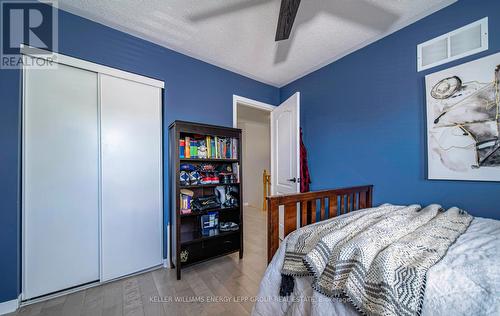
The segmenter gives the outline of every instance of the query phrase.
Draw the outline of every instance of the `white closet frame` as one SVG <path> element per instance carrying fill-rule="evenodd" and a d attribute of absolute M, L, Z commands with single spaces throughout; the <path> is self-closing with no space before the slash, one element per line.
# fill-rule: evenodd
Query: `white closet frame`
<path fill-rule="evenodd" d="M 52 62 L 90 71 L 97 73 L 98 83 L 98 134 L 100 135 L 101 123 L 100 119 L 101 103 L 100 74 L 104 74 L 144 84 L 162 89 L 166 86 L 163 81 L 106 66 L 83 60 L 62 54 L 50 52 L 45 50 L 21 44 L 20 48 L 20 52 L 24 57 L 28 56 L 34 58 L 48 60 L 49 55 Z M 22 205 L 21 211 L 22 217 L 22 240 L 21 247 L 22 265 L 21 270 L 22 274 L 21 278 L 22 280 L 21 284 L 22 290 L 20 297 L 20 306 L 25 306 L 85 289 L 97 286 L 123 278 L 131 276 L 129 275 L 107 281 L 101 281 L 65 290 L 39 298 L 33 299 L 23 302 L 24 297 L 23 294 L 25 287 L 25 239 L 25 212 L 24 208 L 25 202 L 25 175 L 23 172 L 22 177 L 22 193 L 21 197 Z M 160 155 L 159 159 L 160 181 L 160 211 L 162 215 L 161 228 L 161 252 L 163 257 L 164 251 L 164 244 L 165 232 L 168 236 L 169 227 L 165 227 L 164 222 L 163 191 L 163 129 L 160 134 Z M 23 65 L 22 72 L 22 133 L 21 137 L 22 154 L 21 161 L 23 167 L 26 160 L 24 147 L 25 143 L 25 108 L 26 67 Z M 98 188 L 99 190 L 98 200 L 99 232 L 99 272 L 100 280 L 102 280 L 102 231 L 101 227 L 102 211 L 102 199 L 101 184 L 99 180 Z M 100 174 L 102 174 L 101 163 L 102 153 L 100 136 L 99 138 L 98 169 Z M 133 275 L 156 269 L 159 267 L 154 267 L 149 269 L 132 274 Z M 170 258 L 163 259 L 163 266 L 165 267 Z M 162 94 L 160 94 L 160 105 L 162 102 Z M 169 249 L 167 249 L 167 257 L 169 254 Z"/>
<path fill-rule="evenodd" d="M 55 63 L 62 64 L 91 71 L 98 73 L 105 74 L 129 80 L 164 89 L 164 82 L 159 80 L 136 74 L 128 72 L 102 65 L 58 53 L 54 53 L 38 48 L 33 48 L 27 45 L 21 44 L 21 54 L 28 56 L 48 60 L 47 54 L 55 58 Z M 35 52 L 40 52 L 40 54 L 35 54 Z"/>

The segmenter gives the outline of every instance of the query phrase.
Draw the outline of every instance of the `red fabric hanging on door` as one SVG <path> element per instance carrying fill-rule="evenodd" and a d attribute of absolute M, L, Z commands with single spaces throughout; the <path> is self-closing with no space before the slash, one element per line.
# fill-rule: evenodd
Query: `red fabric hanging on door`
<path fill-rule="evenodd" d="M 307 151 L 303 142 L 302 129 L 301 127 L 300 129 L 300 191 L 301 193 L 310 191 L 310 186 L 311 180 L 308 168 L 307 155 Z"/>

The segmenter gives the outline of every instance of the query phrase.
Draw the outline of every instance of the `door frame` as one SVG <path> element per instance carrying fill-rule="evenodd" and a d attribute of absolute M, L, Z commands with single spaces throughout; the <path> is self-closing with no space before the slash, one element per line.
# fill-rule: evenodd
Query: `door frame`
<path fill-rule="evenodd" d="M 266 111 L 271 112 L 277 107 L 266 103 L 254 100 L 240 96 L 236 95 L 233 95 L 233 127 L 237 129 L 237 117 L 238 105 L 247 106 Z"/>
<path fill-rule="evenodd" d="M 262 102 L 251 99 L 233 94 L 233 127 L 237 129 L 238 110 L 238 106 L 244 106 L 266 111 L 270 113 L 277 107 L 263 102 Z M 271 168 L 270 172 L 272 178 L 273 172 L 272 151 L 271 134 L 269 134 L 270 145 L 269 150 L 270 160 L 271 164 Z M 271 125 L 271 115 L 269 115 L 269 128 Z M 274 192 L 272 182 L 271 180 L 271 191 L 270 193 Z M 243 173 L 243 168 L 241 168 L 241 169 Z"/>

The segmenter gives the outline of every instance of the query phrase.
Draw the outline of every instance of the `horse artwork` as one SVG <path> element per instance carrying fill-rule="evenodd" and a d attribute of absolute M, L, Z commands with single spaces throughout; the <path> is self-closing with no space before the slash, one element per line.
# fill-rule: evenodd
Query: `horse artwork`
<path fill-rule="evenodd" d="M 428 75 L 425 77 L 426 87 L 427 113 L 428 179 L 496 181 L 500 181 L 500 52 L 474 61 Z"/>

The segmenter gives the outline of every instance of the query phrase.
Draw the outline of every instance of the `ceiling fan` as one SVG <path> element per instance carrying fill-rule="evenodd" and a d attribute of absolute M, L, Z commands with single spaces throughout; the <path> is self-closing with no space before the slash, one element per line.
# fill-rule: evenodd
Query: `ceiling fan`
<path fill-rule="evenodd" d="M 325 14 L 351 22 L 375 30 L 382 32 L 386 31 L 398 19 L 398 15 L 377 5 L 375 0 L 315 0 L 305 1 L 301 8 L 301 14 L 297 18 L 297 14 L 301 1 L 299 0 L 281 0 L 277 28 L 275 36 L 275 46 L 276 46 L 274 62 L 276 64 L 286 61 L 294 38 L 298 34 L 291 33 L 294 22 L 296 31 L 302 25 L 312 20 L 320 13 Z M 201 12 L 195 12 L 189 16 L 190 21 L 196 22 L 217 17 L 222 15 L 229 14 L 267 4 L 278 0 L 213 0 L 213 2 L 219 2 L 223 4 Z"/>
<path fill-rule="evenodd" d="M 278 23 L 276 32 L 275 41 L 279 41 L 288 39 L 290 35 L 296 15 L 297 15 L 298 10 L 301 0 L 281 0 L 280 10 L 278 19 Z"/>

